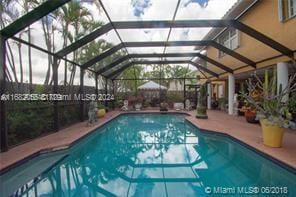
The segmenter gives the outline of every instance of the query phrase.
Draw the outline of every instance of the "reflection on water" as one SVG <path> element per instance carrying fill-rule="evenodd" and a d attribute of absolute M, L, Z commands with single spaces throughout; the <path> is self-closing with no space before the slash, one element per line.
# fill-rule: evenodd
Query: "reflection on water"
<path fill-rule="evenodd" d="M 182 115 L 144 115 L 129 115 L 120 117 L 105 126 L 98 132 L 71 149 L 68 156 L 62 159 L 50 169 L 31 180 L 15 191 L 14 195 L 19 196 L 119 196 L 205 196 L 205 187 L 224 187 L 243 186 L 247 187 L 256 186 L 283 186 L 288 187 L 290 196 L 295 195 L 296 176 L 288 172 L 228 139 L 208 134 L 202 134 L 195 128 L 186 122 Z"/>

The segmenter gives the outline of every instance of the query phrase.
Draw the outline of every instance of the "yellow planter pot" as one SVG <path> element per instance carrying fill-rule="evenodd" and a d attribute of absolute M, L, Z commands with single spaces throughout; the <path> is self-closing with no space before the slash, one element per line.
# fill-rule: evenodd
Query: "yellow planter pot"
<path fill-rule="evenodd" d="M 260 120 L 260 121 L 263 134 L 263 143 L 268 146 L 273 147 L 281 147 L 282 143 L 282 141 L 284 133 L 284 128 L 279 127 L 277 126 L 269 125 L 267 119 L 264 119 Z"/>
<path fill-rule="evenodd" d="M 100 118 L 104 117 L 106 113 L 105 109 L 98 109 L 97 114 L 99 118 Z"/>

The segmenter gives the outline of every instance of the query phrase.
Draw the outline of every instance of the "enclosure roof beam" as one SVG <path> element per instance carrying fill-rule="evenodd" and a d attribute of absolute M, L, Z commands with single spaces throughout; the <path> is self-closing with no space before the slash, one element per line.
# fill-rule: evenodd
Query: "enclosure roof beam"
<path fill-rule="evenodd" d="M 167 42 L 167 46 L 165 42 L 125 42 L 117 45 L 113 47 L 107 51 L 93 58 L 81 66 L 84 68 L 90 67 L 103 59 L 115 53 L 126 46 L 127 47 L 151 47 L 172 46 L 212 46 L 221 51 L 239 60 L 240 61 L 245 63 L 253 67 L 256 67 L 256 63 L 244 56 L 243 56 L 236 52 L 232 50 L 227 48 L 220 44 L 214 41 L 210 40 L 204 40 L 200 41 L 175 41 Z"/>
<path fill-rule="evenodd" d="M 119 58 L 115 61 L 106 66 L 103 67 L 97 70 L 97 74 L 100 74 L 110 69 L 127 60 L 131 58 L 143 58 L 163 57 L 190 57 L 195 56 L 197 55 L 196 51 L 195 53 L 169 53 L 165 54 L 161 53 L 157 53 L 151 54 L 152 53 L 138 54 L 133 54 L 127 55 L 123 57 Z"/>
<path fill-rule="evenodd" d="M 195 62 L 192 61 L 188 62 L 188 63 L 194 66 L 198 69 L 202 70 L 212 75 L 213 76 L 217 77 L 218 79 L 219 75 L 219 74 L 216 73 L 201 65 Z"/>
<path fill-rule="evenodd" d="M 176 21 L 141 21 L 119 22 L 113 22 L 115 28 L 122 29 L 132 29 L 137 28 L 135 29 L 144 28 L 185 28 L 208 27 L 232 27 L 239 30 L 244 33 L 267 45 L 272 48 L 287 56 L 291 57 L 293 55 L 293 51 L 285 46 L 269 37 L 249 26 L 237 20 L 178 20 Z"/>
<path fill-rule="evenodd" d="M 198 55 L 199 54 L 198 52 L 194 52 L 186 53 L 182 52 L 184 53 L 146 53 L 134 54 L 130 54 L 131 57 L 136 58 L 142 58 L 157 57 L 155 58 L 160 57 L 193 57 Z"/>
<path fill-rule="evenodd" d="M 75 62 L 64 57 L 60 57 L 58 56 L 54 53 L 44 49 L 38 46 L 28 42 L 28 41 L 23 40 L 14 36 L 10 38 L 16 41 L 26 45 L 43 52 L 56 58 L 59 59 L 63 60 L 69 63 L 79 67 L 87 70 L 93 73 L 96 73 L 92 70 L 87 68 L 83 68 L 82 65 L 79 64 Z"/>
<path fill-rule="evenodd" d="M 59 56 L 64 56 L 78 49 L 88 43 L 94 40 L 98 37 L 99 37 L 113 29 L 113 28 L 111 24 L 112 23 L 108 23 L 108 24 L 102 26 L 98 29 L 85 36 L 71 44 L 57 52 L 56 54 Z"/>
<path fill-rule="evenodd" d="M 145 65 L 146 64 L 188 64 L 189 61 L 187 60 L 151 60 L 153 61 L 149 60 L 137 60 L 132 62 L 134 62 L 134 64 L 141 64 Z"/>
<path fill-rule="evenodd" d="M 162 20 L 156 21 L 158 20 L 148 21 L 114 21 L 113 24 L 115 28 L 120 29 L 133 29 L 164 28 L 171 28 L 169 27 L 176 28 L 193 28 L 212 27 L 221 28 L 225 27 L 229 27 L 233 26 L 233 22 L 236 20 L 213 20 L 209 19 L 211 20 L 174 20 L 176 21 L 168 20 Z"/>
<path fill-rule="evenodd" d="M 105 72 L 110 69 L 125 61 L 130 59 L 131 57 L 130 55 L 126 55 L 126 56 L 119 58 L 116 60 L 112 62 L 108 65 L 98 69 L 97 71 L 96 69 L 96 73 L 98 74 L 102 74 L 101 73 Z"/>
<path fill-rule="evenodd" d="M 133 29 L 138 28 L 136 29 L 147 28 L 171 28 L 169 27 L 178 28 L 183 28 L 188 27 L 186 28 L 195 27 L 230 27 L 232 23 L 232 20 L 179 20 L 177 21 L 132 21 L 114 22 L 104 25 L 98 29 L 91 33 L 78 40 L 65 48 L 56 53 L 60 56 L 64 56 L 90 42 L 113 29 L 113 27 L 116 29 Z"/>
<path fill-rule="evenodd" d="M 82 65 L 83 68 L 87 68 L 92 66 L 94 65 L 98 62 L 109 56 L 110 56 L 114 54 L 121 49 L 124 48 L 124 45 L 121 43 L 104 52 L 97 56 L 96 56 L 88 61 Z"/>
<path fill-rule="evenodd" d="M 174 53 L 162 54 L 164 53 L 158 54 L 151 54 L 148 53 L 144 54 L 133 54 L 127 55 L 123 57 L 119 58 L 115 61 L 106 66 L 103 67 L 97 70 L 96 71 L 97 74 L 101 74 L 123 62 L 131 58 L 147 58 L 152 57 L 150 58 L 157 57 L 197 57 L 195 56 L 199 57 L 204 60 L 211 63 L 216 66 L 225 71 L 231 73 L 233 73 L 233 70 L 226 66 L 210 58 L 199 53 Z"/>
<path fill-rule="evenodd" d="M 212 75 L 213 76 L 218 77 L 219 75 L 219 74 L 212 71 L 208 69 L 203 66 L 202 66 L 195 62 L 184 60 L 175 60 L 171 61 L 167 60 L 165 61 L 135 61 L 129 62 L 118 69 L 107 75 L 105 76 L 108 78 L 110 78 L 114 76 L 119 73 L 123 72 L 126 69 L 134 64 L 190 64 Z"/>
<path fill-rule="evenodd" d="M 227 72 L 232 73 L 233 73 L 233 70 L 230 68 L 219 62 L 218 62 L 215 60 L 211 58 L 200 53 L 196 54 L 196 56 L 203 60 L 212 64 L 218 67 Z"/>
<path fill-rule="evenodd" d="M 256 68 L 256 63 L 250 59 L 238 53 L 233 50 L 228 48 L 217 42 L 213 40 L 211 41 L 210 42 L 209 46 L 211 46 L 223 52 L 240 61 L 246 63 L 246 64 L 252 66 L 250 67 Z"/>
<path fill-rule="evenodd" d="M 290 49 L 280 43 L 269 37 L 260 32 L 253 28 L 237 20 L 233 20 L 235 21 L 232 21 L 232 27 L 237 29 L 246 34 L 267 45 L 275 50 L 276 50 L 285 55 L 293 59 L 293 50 Z"/>
<path fill-rule="evenodd" d="M 210 27 L 214 27 L 223 28 L 232 27 L 237 29 L 263 43 L 280 52 L 285 55 L 291 56 L 292 50 L 288 48 L 276 41 L 271 38 L 244 24 L 239 21 L 235 20 L 179 20 L 175 21 L 164 20 L 160 21 L 130 21 L 116 22 L 109 23 L 105 25 L 91 33 L 87 35 L 83 38 L 73 43 L 64 49 L 58 52 L 59 55 L 65 55 L 75 50 L 91 41 L 114 28 L 117 29 L 133 29 L 154 28 L 191 28 Z"/>
<path fill-rule="evenodd" d="M 1 30 L 0 33 L 3 37 L 9 38 L 13 36 L 22 30 L 53 11 L 58 8 L 62 6 L 66 3 L 70 1 L 71 0 L 47 0 L 47 1 L 43 3 L 26 14 L 13 22 L 9 25 Z"/>
<path fill-rule="evenodd" d="M 105 76 L 107 78 L 111 78 L 117 75 L 118 74 L 119 74 L 129 67 L 135 64 L 133 63 L 135 62 L 129 62 L 125 64 L 121 67 L 116 70 L 115 70 L 110 73 L 106 75 L 103 74 L 103 76 Z"/>
<path fill-rule="evenodd" d="M 167 42 L 161 41 L 143 42 L 124 42 L 125 46 L 128 47 L 151 47 L 166 46 L 170 47 L 171 46 L 200 46 L 209 45 L 211 41 L 205 40 L 201 40 L 197 41 L 171 41 Z"/>

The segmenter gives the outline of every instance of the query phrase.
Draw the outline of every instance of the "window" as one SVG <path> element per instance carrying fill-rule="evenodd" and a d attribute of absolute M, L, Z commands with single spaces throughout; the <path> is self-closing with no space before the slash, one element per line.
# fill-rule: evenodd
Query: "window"
<path fill-rule="evenodd" d="M 233 50 L 239 47 L 239 41 L 238 30 L 231 28 L 229 29 L 228 29 L 224 32 L 218 37 L 218 43 L 219 43 L 228 48 Z M 225 54 L 224 53 L 223 51 L 219 51 L 219 57 L 221 57 Z"/>
<path fill-rule="evenodd" d="M 296 16 L 296 0 L 278 0 L 279 4 L 279 20 L 282 22 L 286 20 L 295 16 Z"/>
<path fill-rule="evenodd" d="M 290 18 L 296 15 L 296 0 L 289 0 L 289 7 L 288 5 L 289 9 L 289 18 Z"/>

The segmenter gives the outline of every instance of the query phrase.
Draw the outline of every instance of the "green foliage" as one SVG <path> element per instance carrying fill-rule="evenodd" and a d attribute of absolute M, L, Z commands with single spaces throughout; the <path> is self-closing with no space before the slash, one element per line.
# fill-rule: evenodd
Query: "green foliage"
<path fill-rule="evenodd" d="M 198 106 L 203 107 L 201 106 L 206 106 L 207 92 L 207 84 L 209 83 L 205 83 L 203 84 L 202 84 L 199 90 L 198 101 Z"/>
<path fill-rule="evenodd" d="M 123 71 L 122 75 L 121 75 L 123 79 L 130 79 L 141 78 L 141 74 L 143 73 L 143 67 L 140 65 L 135 65 L 131 67 L 130 67 L 124 71 Z M 124 80 L 121 85 L 129 90 L 133 92 L 136 92 L 137 87 L 140 86 L 143 81 L 141 80 Z"/>
<path fill-rule="evenodd" d="M 46 93 L 46 87 L 43 85 L 36 85 L 35 90 L 34 88 L 34 93 L 37 94 L 42 94 Z"/>
<path fill-rule="evenodd" d="M 296 113 L 296 94 L 293 94 L 289 100 L 289 102 L 288 107 L 290 112 L 295 113 Z"/>
<path fill-rule="evenodd" d="M 78 106 L 76 105 L 71 105 L 60 108 L 60 117 L 59 122 L 61 126 L 66 126 L 74 123 L 78 121 L 79 121 L 80 117 L 78 116 L 80 115 Z"/>
<path fill-rule="evenodd" d="M 53 110 L 52 106 L 41 108 L 40 103 L 38 102 L 26 102 L 18 102 L 14 103 L 14 108 L 8 111 L 7 115 L 8 127 L 8 131 L 9 145 L 18 144 L 29 139 L 32 139 L 37 137 L 52 130 L 53 120 L 53 113 L 52 115 Z"/>
<path fill-rule="evenodd" d="M 105 109 L 106 107 L 100 102 L 98 102 L 98 109 Z"/>
<path fill-rule="evenodd" d="M 182 92 L 172 91 L 168 91 L 166 97 L 166 101 L 169 103 L 174 103 L 183 102 L 184 99 L 183 96 Z"/>
<path fill-rule="evenodd" d="M 228 101 L 228 99 L 224 97 L 220 98 L 218 98 L 218 105 L 221 110 L 224 110 L 226 107 L 226 105 Z"/>
<path fill-rule="evenodd" d="M 276 71 L 274 68 L 272 77 L 269 76 L 268 70 L 265 71 L 264 82 L 255 74 L 256 83 L 250 80 L 246 82 L 248 88 L 248 92 L 253 92 L 257 90 L 262 93 L 262 101 L 258 102 L 253 96 L 247 93 L 241 93 L 241 96 L 246 99 L 247 102 L 254 106 L 257 112 L 259 118 L 267 118 L 272 125 L 276 125 L 282 127 L 287 127 L 288 120 L 286 115 L 288 110 L 288 103 L 284 99 L 288 97 L 290 93 L 295 92 L 296 88 L 296 84 L 294 83 L 296 76 L 296 74 L 289 78 L 287 87 L 283 88 L 281 85 L 277 91 L 276 85 Z"/>
<path fill-rule="evenodd" d="M 198 107 L 197 110 L 197 114 L 200 115 L 206 115 L 207 113 L 206 112 L 207 108 L 205 107 Z"/>

